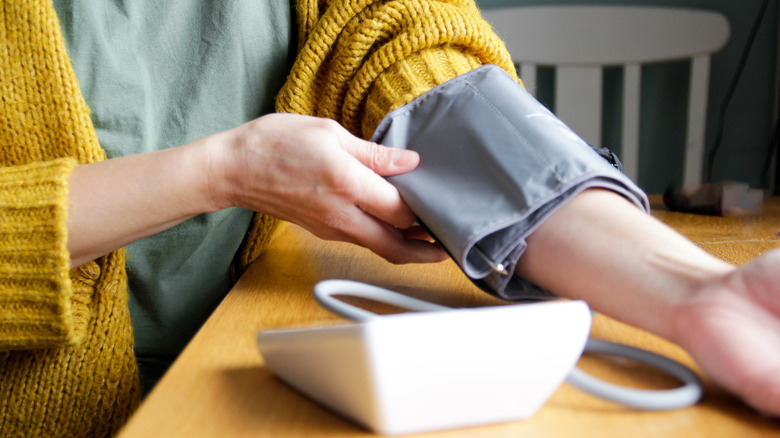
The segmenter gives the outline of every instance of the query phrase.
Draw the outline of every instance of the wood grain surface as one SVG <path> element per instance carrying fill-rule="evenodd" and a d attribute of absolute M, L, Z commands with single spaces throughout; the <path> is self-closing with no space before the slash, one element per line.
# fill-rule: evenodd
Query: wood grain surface
<path fill-rule="evenodd" d="M 430 265 L 393 266 L 366 250 L 348 244 L 322 241 L 292 225 L 239 281 L 122 431 L 122 438 L 159 436 L 216 437 L 345 437 L 373 436 L 369 431 L 326 410 L 274 378 L 266 368 L 254 342 L 258 331 L 270 328 L 307 327 L 345 322 L 317 306 L 311 296 L 312 287 L 320 280 L 334 278 L 359 280 L 450 306 L 462 307 L 506 304 L 476 289 L 451 261 Z M 517 422 L 423 434 L 418 436 L 457 437 L 562 437 L 575 436 L 622 437 L 780 437 L 780 421 L 763 417 L 706 381 L 706 395 L 695 407 L 668 412 L 639 412 L 588 396 L 565 383 L 531 419 Z M 768 201 L 760 218 L 712 217 L 665 211 L 658 198 L 653 198 L 654 216 L 672 226 L 714 255 L 739 265 L 780 244 L 780 197 Z M 613 382 L 644 388 L 667 388 L 677 385 L 673 379 L 633 362 L 612 358 L 584 356 L 579 365 L 588 372 Z M 594 320 L 592 336 L 617 341 L 655 351 L 695 367 L 690 357 L 675 345 L 647 333 L 599 315 Z"/>

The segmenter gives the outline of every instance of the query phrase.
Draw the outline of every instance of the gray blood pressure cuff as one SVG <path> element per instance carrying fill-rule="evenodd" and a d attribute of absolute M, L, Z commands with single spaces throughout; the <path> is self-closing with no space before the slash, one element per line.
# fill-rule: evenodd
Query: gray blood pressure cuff
<path fill-rule="evenodd" d="M 372 140 L 388 146 L 416 150 L 421 156 L 421 164 L 413 172 L 388 178 L 425 227 L 445 248 L 468 277 L 484 290 L 508 300 L 536 299 L 552 297 L 550 293 L 511 274 L 526 247 L 526 239 L 542 221 L 574 195 L 588 188 L 605 188 L 621 194 L 644 210 L 649 211 L 648 198 L 634 183 L 575 134 L 500 68 L 495 66 L 484 66 L 436 87 L 407 105 L 392 112 L 379 125 Z"/>

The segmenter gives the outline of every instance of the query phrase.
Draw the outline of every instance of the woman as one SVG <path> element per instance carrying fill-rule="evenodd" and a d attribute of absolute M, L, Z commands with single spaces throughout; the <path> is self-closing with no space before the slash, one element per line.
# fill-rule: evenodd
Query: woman
<path fill-rule="evenodd" d="M 207 5 L 166 5 L 137 3 L 2 1 L 2 132 L 0 275 L 0 430 L 9 435 L 86 436 L 115 434 L 137 405 L 141 392 L 138 373 L 148 390 L 242 271 L 280 230 L 281 220 L 297 223 L 323 238 L 350 241 L 367 247 L 394 263 L 435 262 L 446 256 L 412 225 L 415 217 L 394 188 L 381 177 L 406 173 L 417 167 L 420 158 L 413 152 L 386 148 L 366 141 L 387 114 L 437 86 L 486 64 L 496 64 L 516 78 L 509 55 L 471 2 L 296 1 L 292 11 L 277 2 L 211 2 Z M 713 258 L 658 223 L 613 190 L 595 185 L 564 199 L 528 238 L 528 249 L 515 268 L 518 275 L 561 296 L 586 299 L 595 309 L 669 338 L 687 348 L 711 376 L 761 410 L 778 415 L 779 325 L 776 301 L 778 253 L 772 253 L 739 270 Z M 578 275 L 557 276 L 562 264 Z M 745 352 L 743 339 L 751 339 L 758 347 Z M 763 351 L 766 357 L 756 362 L 753 350 Z M 268 114 L 275 95 L 277 114 Z"/>

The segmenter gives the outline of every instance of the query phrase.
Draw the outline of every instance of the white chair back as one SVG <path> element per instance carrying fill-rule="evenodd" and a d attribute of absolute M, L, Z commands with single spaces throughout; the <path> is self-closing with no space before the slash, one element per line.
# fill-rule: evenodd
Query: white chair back
<path fill-rule="evenodd" d="M 711 55 L 724 47 L 731 33 L 728 21 L 721 13 L 701 10 L 636 6 L 522 6 L 484 10 L 483 14 L 504 40 L 516 63 L 520 64 L 520 75 L 527 89 L 534 94 L 536 90 L 537 66 L 555 66 L 555 114 L 587 141 L 598 146 L 602 145 L 602 84 L 603 66 L 621 66 L 624 70 L 621 152 L 620 157 L 627 175 L 637 182 L 639 170 L 639 139 L 641 64 L 691 58 L 691 70 L 683 185 L 701 182 L 704 159 L 704 148 Z"/>

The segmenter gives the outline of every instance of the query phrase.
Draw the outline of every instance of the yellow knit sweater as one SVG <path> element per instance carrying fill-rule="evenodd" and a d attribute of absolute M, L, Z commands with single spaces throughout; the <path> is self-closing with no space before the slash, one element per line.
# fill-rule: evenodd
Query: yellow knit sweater
<path fill-rule="evenodd" d="M 67 252 L 68 178 L 75 165 L 104 159 L 68 57 L 57 18 L 50 0 L 0 0 L 0 241 L 0 436 L 106 436 L 116 433 L 138 404 L 139 388 L 128 307 L 124 252 L 120 250 L 71 271 Z M 472 1 L 399 0 L 395 1 L 349 0 L 297 0 L 299 55 L 277 100 L 277 110 L 335 118 L 354 133 L 368 138 L 385 114 L 439 84 L 485 63 L 498 64 L 514 75 L 514 67 L 504 47 L 484 21 Z M 242 249 L 238 269 L 239 273 L 260 254 L 277 230 L 278 220 L 258 214 Z"/>

